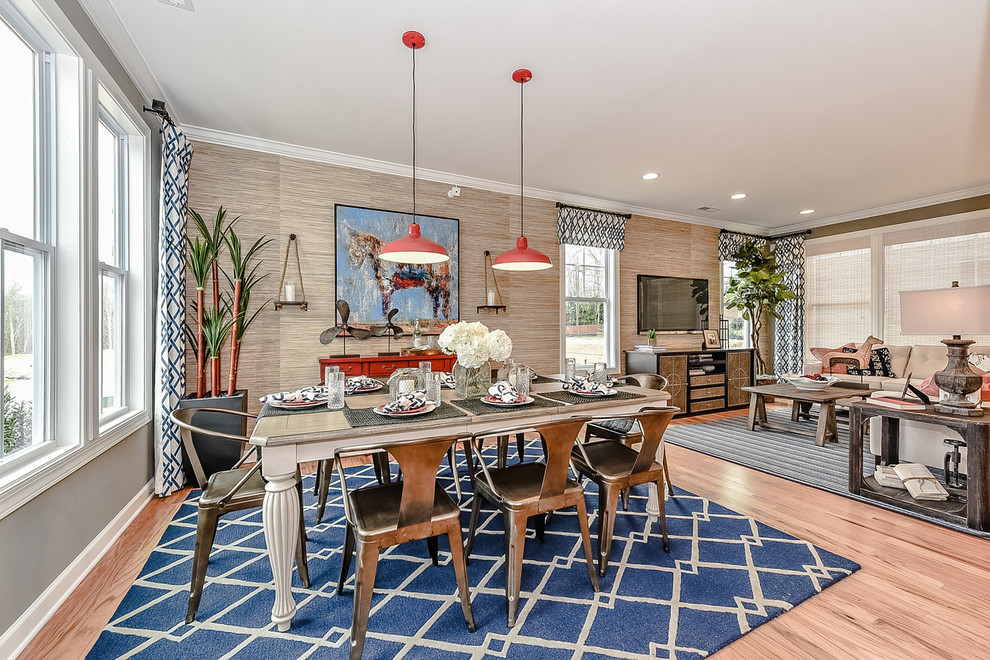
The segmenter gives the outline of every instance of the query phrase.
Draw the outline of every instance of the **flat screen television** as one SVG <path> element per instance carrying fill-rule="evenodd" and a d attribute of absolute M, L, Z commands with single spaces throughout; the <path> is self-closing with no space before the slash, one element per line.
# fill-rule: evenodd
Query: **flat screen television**
<path fill-rule="evenodd" d="M 708 328 L 709 288 L 707 279 L 641 275 L 637 276 L 638 301 L 637 326 L 639 333 L 644 333 L 653 328 L 658 332 L 699 332 Z"/>

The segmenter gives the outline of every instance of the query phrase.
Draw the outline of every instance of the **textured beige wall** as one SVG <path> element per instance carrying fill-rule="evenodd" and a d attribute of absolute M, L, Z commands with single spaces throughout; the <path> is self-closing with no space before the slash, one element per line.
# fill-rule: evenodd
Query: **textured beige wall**
<path fill-rule="evenodd" d="M 189 206 L 209 217 L 222 203 L 232 215 L 241 215 L 237 228 L 243 240 L 253 240 L 263 234 L 276 239 L 265 251 L 265 268 L 272 274 L 257 288 L 257 300 L 274 299 L 289 233 L 297 234 L 309 311 L 287 308 L 276 312 L 271 305 L 260 315 L 243 345 L 238 386 L 249 388 L 251 410 L 258 410 L 257 397 L 269 391 L 304 386 L 318 381 L 318 358 L 343 352 L 338 341 L 328 346 L 319 343 L 319 334 L 334 323 L 334 203 L 402 211 L 411 209 L 410 179 L 204 143 L 196 141 L 189 182 Z M 514 343 L 513 357 L 545 372 L 559 371 L 560 337 L 559 305 L 561 268 L 534 273 L 499 273 L 499 285 L 508 311 L 496 315 L 476 312 L 477 305 L 485 304 L 483 261 L 486 248 L 496 254 L 513 246 L 518 226 L 518 200 L 513 196 L 463 187 L 460 198 L 447 198 L 448 184 L 420 182 L 417 196 L 418 210 L 425 214 L 456 218 L 460 220 L 460 308 L 462 320 L 478 320 L 509 333 Z M 717 229 L 636 216 L 627 225 L 627 247 L 620 256 L 620 346 L 626 348 L 642 339 L 636 336 L 636 273 L 709 278 L 713 302 L 718 299 Z M 558 264 L 555 204 L 544 200 L 526 199 L 526 229 L 530 245 L 546 253 Z M 384 339 L 348 342 L 348 352 L 369 355 L 385 350 Z M 662 339 L 671 349 L 700 347 L 701 335 L 674 335 Z M 296 280 L 292 255 L 286 281 Z M 188 296 L 195 296 L 194 284 L 189 280 Z M 412 340 L 404 337 L 397 345 L 409 346 Z M 192 377 L 186 389 L 194 389 Z"/>

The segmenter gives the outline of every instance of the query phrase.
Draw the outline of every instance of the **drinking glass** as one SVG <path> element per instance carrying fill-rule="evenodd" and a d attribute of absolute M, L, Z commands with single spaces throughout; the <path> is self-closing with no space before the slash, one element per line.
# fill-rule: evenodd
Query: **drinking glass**
<path fill-rule="evenodd" d="M 440 372 L 430 372 L 426 374 L 425 399 L 426 397 L 427 402 L 432 402 L 438 405 L 441 403 L 441 393 Z"/>
<path fill-rule="evenodd" d="M 570 381 L 574 379 L 576 370 L 576 358 L 566 358 L 564 368 L 564 376 L 566 381 Z"/>
<path fill-rule="evenodd" d="M 325 367 L 324 373 L 324 377 L 323 382 L 328 385 L 328 377 L 330 373 L 336 373 L 340 372 L 340 367 L 337 365 L 329 365 Z"/>
<path fill-rule="evenodd" d="M 344 408 L 345 388 L 345 374 L 339 371 L 327 372 L 326 384 L 328 393 L 327 405 L 330 410 L 339 410 Z"/>
<path fill-rule="evenodd" d="M 425 374 L 430 374 L 432 370 L 432 361 L 420 361 L 418 364 L 418 368 Z"/>
<path fill-rule="evenodd" d="M 514 369 L 515 381 L 514 385 L 519 395 L 523 397 L 529 397 L 530 393 L 531 379 L 531 372 L 529 367 L 524 365 L 519 365 Z"/>
<path fill-rule="evenodd" d="M 607 363 L 603 362 L 596 362 L 594 365 L 594 369 L 592 375 L 592 381 L 599 383 L 606 383 L 608 379 L 607 368 Z"/>
<path fill-rule="evenodd" d="M 496 377 L 497 381 L 504 381 L 514 385 L 512 375 L 515 364 L 512 358 L 506 358 L 503 362 L 502 366 L 499 369 Z"/>

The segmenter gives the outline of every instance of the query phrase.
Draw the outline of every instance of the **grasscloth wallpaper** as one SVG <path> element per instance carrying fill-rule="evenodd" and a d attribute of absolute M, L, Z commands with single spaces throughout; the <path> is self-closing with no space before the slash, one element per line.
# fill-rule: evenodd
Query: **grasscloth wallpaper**
<path fill-rule="evenodd" d="M 297 388 L 319 381 L 318 357 L 342 353 L 341 344 L 322 345 L 318 335 L 334 323 L 334 204 L 342 204 L 408 212 L 411 208 L 410 179 L 195 141 L 189 184 L 189 206 L 209 218 L 222 203 L 231 216 L 241 216 L 236 227 L 243 241 L 266 235 L 274 240 L 264 252 L 264 269 L 271 274 L 255 289 L 257 302 L 275 298 L 286 244 L 292 232 L 298 237 L 308 311 L 288 307 L 276 312 L 270 303 L 249 331 L 242 350 L 238 386 L 248 388 L 252 412 L 260 408 L 256 398 L 272 390 Z M 556 210 L 553 202 L 526 198 L 527 235 L 532 246 L 550 255 L 556 267 L 536 273 L 499 274 L 499 284 L 508 312 L 477 314 L 476 307 L 485 303 L 483 261 L 486 248 L 496 254 L 513 246 L 518 230 L 518 203 L 513 196 L 463 187 L 460 198 L 447 198 L 449 184 L 418 182 L 417 209 L 424 214 L 456 218 L 460 220 L 461 320 L 478 320 L 509 333 L 514 343 L 513 358 L 546 373 L 560 371 L 560 284 L 559 249 L 556 238 Z M 720 296 L 717 255 L 717 229 L 635 216 L 627 224 L 626 248 L 620 255 L 620 347 L 627 348 L 643 339 L 636 335 L 636 273 L 709 278 L 713 301 Z M 701 335 L 670 335 L 660 340 L 670 348 L 700 348 Z M 385 349 L 384 340 L 373 339 L 364 342 L 348 341 L 348 353 L 374 354 Z M 292 255 L 286 281 L 296 281 Z M 195 297 L 194 282 L 188 280 L 187 296 Z M 195 359 L 188 353 L 188 370 L 191 375 Z M 411 345 L 411 338 L 399 340 L 399 346 Z M 190 376 L 187 390 L 196 385 Z"/>

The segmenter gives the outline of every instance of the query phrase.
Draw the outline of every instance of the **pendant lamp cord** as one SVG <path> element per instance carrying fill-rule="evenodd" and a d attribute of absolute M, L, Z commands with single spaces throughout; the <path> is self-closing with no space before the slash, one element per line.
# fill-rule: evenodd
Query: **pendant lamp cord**
<path fill-rule="evenodd" d="M 417 48 L 412 48 L 412 147 L 412 189 L 413 211 L 413 222 L 417 223 L 416 208 L 416 140 L 416 52 Z"/>
<path fill-rule="evenodd" d="M 524 111 L 523 94 L 524 82 L 520 82 L 520 174 L 520 221 L 521 225 L 520 232 L 520 236 L 524 236 L 524 198 L 523 194 L 524 168 L 524 141 L 523 137 L 524 131 Z"/>

